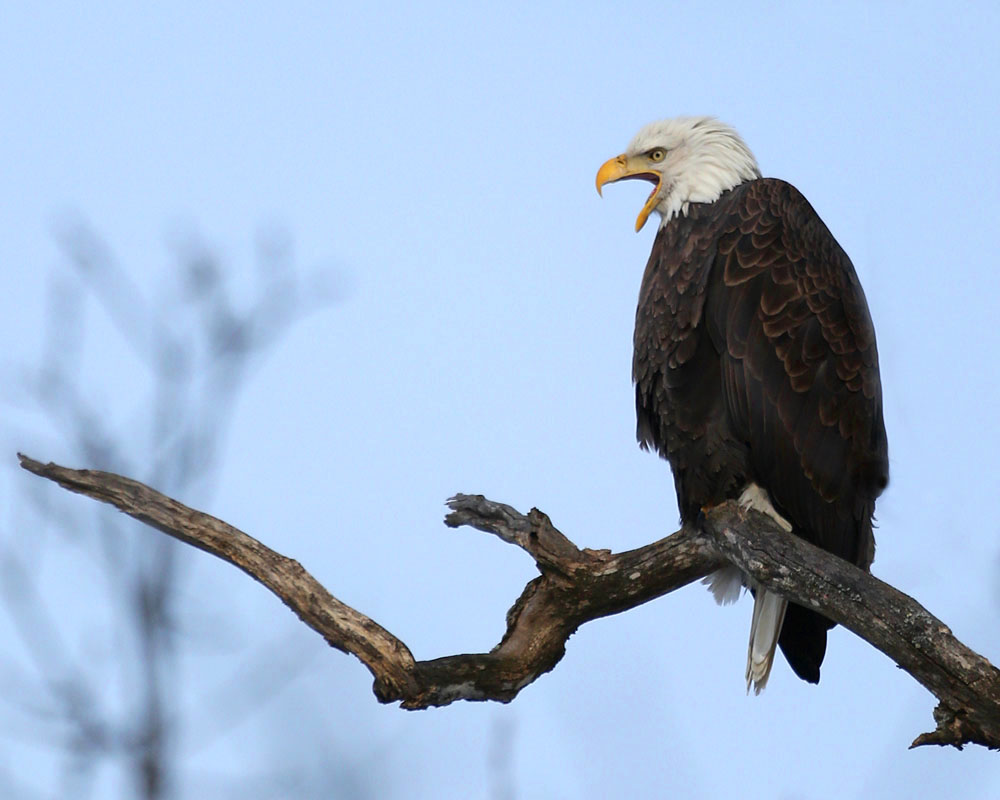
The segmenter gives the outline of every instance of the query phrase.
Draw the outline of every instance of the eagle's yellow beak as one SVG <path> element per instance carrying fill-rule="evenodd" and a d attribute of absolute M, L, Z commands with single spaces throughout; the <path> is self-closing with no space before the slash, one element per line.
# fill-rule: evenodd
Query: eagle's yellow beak
<path fill-rule="evenodd" d="M 648 163 L 638 164 L 637 160 L 621 154 L 605 162 L 600 168 L 596 176 L 596 186 L 598 193 L 602 196 L 602 187 L 606 184 L 628 179 L 640 179 L 649 181 L 654 184 L 654 188 L 636 219 L 635 227 L 636 233 L 642 229 L 651 213 L 660 199 L 658 195 L 662 182 L 662 175 L 649 169 Z"/>

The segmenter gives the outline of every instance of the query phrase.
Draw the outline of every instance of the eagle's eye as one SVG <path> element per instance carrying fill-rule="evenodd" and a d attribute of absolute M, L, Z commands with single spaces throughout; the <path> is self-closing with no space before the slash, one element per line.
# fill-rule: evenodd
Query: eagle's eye
<path fill-rule="evenodd" d="M 648 152 L 649 159 L 654 162 L 660 162 L 665 158 L 666 154 L 666 150 L 663 148 L 656 148 Z"/>

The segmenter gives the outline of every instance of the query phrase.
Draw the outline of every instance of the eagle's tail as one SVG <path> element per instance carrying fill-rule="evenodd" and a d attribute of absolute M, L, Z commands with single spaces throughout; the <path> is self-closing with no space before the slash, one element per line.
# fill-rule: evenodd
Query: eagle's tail
<path fill-rule="evenodd" d="M 765 687 L 771 670 L 781 629 L 788 603 L 785 599 L 778 595 L 758 588 L 756 593 L 748 649 L 746 672 L 747 689 L 748 694 L 752 684 L 755 694 L 759 694 Z"/>

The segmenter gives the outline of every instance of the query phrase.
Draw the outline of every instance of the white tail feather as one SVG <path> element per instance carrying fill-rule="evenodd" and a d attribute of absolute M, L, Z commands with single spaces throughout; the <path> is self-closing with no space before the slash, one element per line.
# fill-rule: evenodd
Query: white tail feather
<path fill-rule="evenodd" d="M 758 588 L 756 593 L 748 649 L 746 672 L 747 689 L 748 694 L 752 684 L 755 694 L 759 694 L 766 686 L 772 666 L 781 629 L 788 602 L 780 596 Z"/>
<path fill-rule="evenodd" d="M 702 583 L 708 586 L 717 604 L 722 605 L 728 605 L 736 602 L 739 598 L 743 583 L 743 577 L 741 571 L 732 565 L 715 571 L 703 579 Z"/>

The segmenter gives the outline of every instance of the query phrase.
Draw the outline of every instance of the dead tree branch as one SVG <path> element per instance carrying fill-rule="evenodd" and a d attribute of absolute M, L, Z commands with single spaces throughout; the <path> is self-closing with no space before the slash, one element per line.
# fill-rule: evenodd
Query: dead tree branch
<path fill-rule="evenodd" d="M 510 702 L 520 690 L 554 667 L 564 655 L 566 639 L 583 623 L 632 608 L 695 581 L 730 561 L 767 588 L 827 615 L 890 657 L 937 698 L 936 730 L 917 737 L 912 746 L 977 744 L 1000 749 L 1000 671 L 955 638 L 947 627 L 911 598 L 852 565 L 774 527 L 766 517 L 728 502 L 705 515 L 701 530 L 683 529 L 651 545 L 621 553 L 580 549 L 554 527 L 546 515 L 535 508 L 527 515 L 479 496 L 458 495 L 450 500 L 446 525 L 469 526 L 489 532 L 531 554 L 541 575 L 529 582 L 508 613 L 506 634 L 490 653 L 457 655 L 417 662 L 405 644 L 369 618 L 337 600 L 300 565 L 226 523 L 188 507 L 136 481 L 111 473 L 42 464 L 21 454 L 21 467 L 69 489 L 109 504 L 164 533 L 222 558 L 261 582 L 334 647 L 359 658 L 374 676 L 374 692 L 381 703 L 400 701 L 403 708 L 422 709 L 464 699 Z"/>

